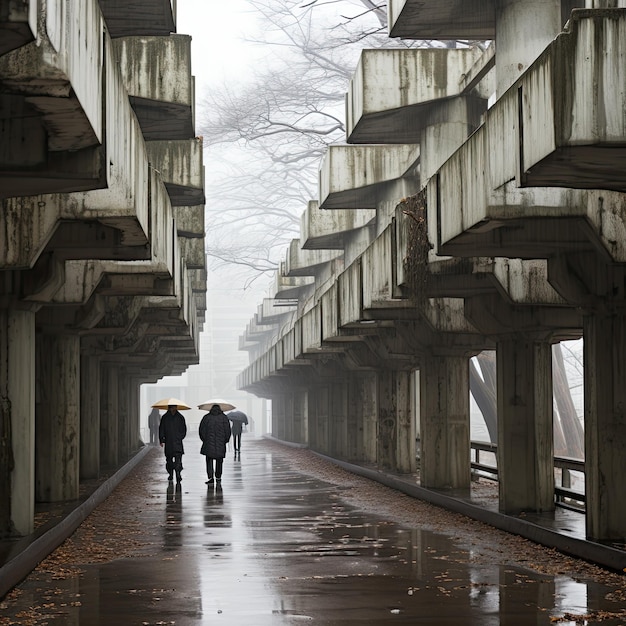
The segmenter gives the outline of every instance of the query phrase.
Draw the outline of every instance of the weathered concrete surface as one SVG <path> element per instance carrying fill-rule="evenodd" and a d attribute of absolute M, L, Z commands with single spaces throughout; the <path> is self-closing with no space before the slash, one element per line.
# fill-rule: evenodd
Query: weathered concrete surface
<path fill-rule="evenodd" d="M 341 470 L 298 450 L 287 451 L 243 437 L 241 459 L 226 458 L 222 487 L 206 486 L 203 459 L 195 450 L 184 455 L 183 482 L 178 486 L 167 482 L 161 449 L 156 448 L 58 551 L 18 587 L 19 594 L 9 594 L 0 608 L 0 619 L 47 617 L 50 623 L 84 624 L 173 622 L 186 626 L 226 620 L 239 626 L 279 626 L 307 621 L 318 624 L 458 624 L 485 625 L 530 623 L 547 626 L 555 620 L 598 619 L 601 614 L 607 624 L 620 624 L 623 614 L 621 578 L 522 539 L 419 502 Z"/>
<path fill-rule="evenodd" d="M 384 183 L 391 183 L 399 180 L 406 185 L 405 193 L 399 196 L 414 194 L 418 189 L 414 171 L 418 163 L 420 152 L 418 145 L 377 145 L 361 146 L 332 144 L 321 161 L 319 176 L 319 206 L 323 209 L 375 209 L 384 189 Z"/>
<path fill-rule="evenodd" d="M 101 9 L 112 37 L 136 36 L 166 36 L 176 31 L 176 0 L 99 0 Z"/>
<path fill-rule="evenodd" d="M 416 144 L 421 142 L 423 129 L 442 115 L 436 109 L 441 108 L 442 100 L 461 96 L 464 85 L 462 79 L 481 56 L 477 48 L 448 50 L 450 49 L 391 49 L 363 50 L 346 96 L 346 133 L 348 143 L 391 144 Z M 463 103 L 470 110 L 474 109 L 476 113 L 465 117 L 473 117 L 477 122 L 486 108 L 486 99 L 471 98 Z M 464 138 L 473 130 L 463 127 Z M 431 112 L 436 114 L 435 119 L 430 119 Z"/>

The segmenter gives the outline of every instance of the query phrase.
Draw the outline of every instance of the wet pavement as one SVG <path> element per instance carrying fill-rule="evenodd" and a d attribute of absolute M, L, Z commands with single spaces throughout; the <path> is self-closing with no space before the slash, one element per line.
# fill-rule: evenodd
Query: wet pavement
<path fill-rule="evenodd" d="M 491 555 L 452 519 L 427 524 L 402 522 L 385 511 L 406 505 L 382 486 L 374 485 L 366 498 L 375 503 L 360 508 L 353 498 L 362 487 L 335 479 L 330 468 L 327 480 L 290 461 L 290 452 L 274 443 L 247 438 L 240 459 L 226 458 L 222 486 L 205 485 L 204 458 L 189 449 L 184 458 L 183 482 L 179 485 L 168 482 L 160 449 L 151 450 L 116 492 L 84 522 L 67 546 L 59 549 L 0 603 L 0 624 L 137 625 L 159 624 L 192 625 L 276 626 L 306 623 L 325 625 L 407 624 L 505 626 L 558 624 L 626 624 L 626 588 L 618 574 L 592 576 L 593 567 L 575 575 L 567 574 L 568 560 L 554 570 L 538 566 L 536 553 L 527 552 L 527 559 L 511 557 L 525 550 L 501 533 L 492 542 L 480 528 L 475 532 L 491 545 Z M 546 551 L 546 561 L 561 559 Z"/>

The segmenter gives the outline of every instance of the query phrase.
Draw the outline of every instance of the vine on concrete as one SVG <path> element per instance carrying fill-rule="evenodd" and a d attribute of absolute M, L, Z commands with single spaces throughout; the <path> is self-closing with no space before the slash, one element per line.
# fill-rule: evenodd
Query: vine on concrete
<path fill-rule="evenodd" d="M 428 253 L 433 247 L 428 238 L 427 213 L 427 199 L 426 188 L 414 195 L 403 199 L 398 206 L 407 219 L 407 252 L 403 261 L 407 287 L 410 299 L 421 309 L 427 301 L 428 263 Z"/>

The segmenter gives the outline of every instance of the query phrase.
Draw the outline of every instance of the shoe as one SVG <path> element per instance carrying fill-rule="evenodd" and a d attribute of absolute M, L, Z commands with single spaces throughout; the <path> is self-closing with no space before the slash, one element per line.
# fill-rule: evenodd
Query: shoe
<path fill-rule="evenodd" d="M 182 481 L 182 477 L 179 475 L 177 475 L 176 481 L 177 483 L 181 483 Z"/>
<path fill-rule="evenodd" d="M 171 481 L 173 480 L 173 475 L 171 474 L 168 475 L 168 480 Z"/>
<path fill-rule="evenodd" d="M 205 480 L 205 484 L 212 484 L 214 482 L 213 478 L 211 478 L 206 481 Z"/>
<path fill-rule="evenodd" d="M 216 478 L 216 482 L 219 483 L 221 483 L 221 478 Z"/>

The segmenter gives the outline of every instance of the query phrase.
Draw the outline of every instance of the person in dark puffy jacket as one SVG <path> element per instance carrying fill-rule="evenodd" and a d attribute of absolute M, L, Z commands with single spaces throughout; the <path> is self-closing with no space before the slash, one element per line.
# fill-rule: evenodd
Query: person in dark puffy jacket
<path fill-rule="evenodd" d="M 166 465 L 169 481 L 173 480 L 173 472 L 176 472 L 177 484 L 182 481 L 181 473 L 183 468 L 182 463 L 182 457 L 184 453 L 183 440 L 186 436 L 187 430 L 185 419 L 177 409 L 177 405 L 168 405 L 168 410 L 162 417 L 159 426 L 159 439 L 161 447 L 164 447 L 164 451 L 166 459 Z"/>
<path fill-rule="evenodd" d="M 207 484 L 211 484 L 215 481 L 220 484 L 222 478 L 223 462 L 226 455 L 226 445 L 230 439 L 231 435 L 231 428 L 229 420 L 218 404 L 214 404 L 208 413 L 204 415 L 199 426 L 199 435 L 202 442 L 201 454 L 206 456 Z"/>

